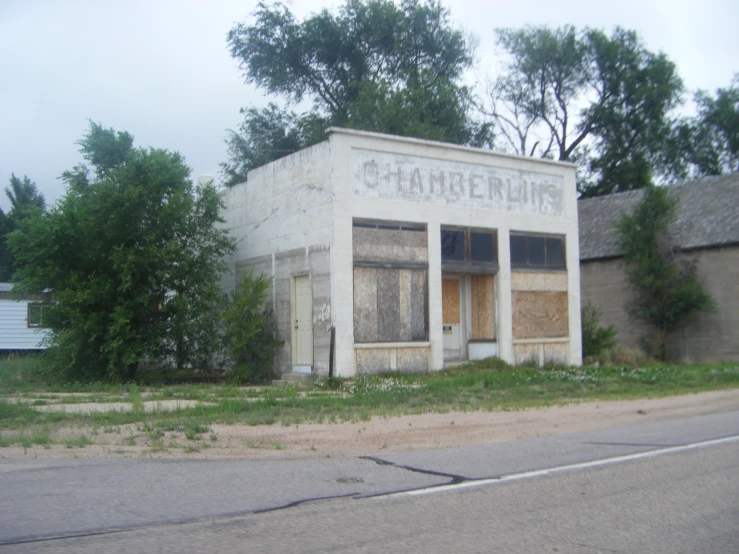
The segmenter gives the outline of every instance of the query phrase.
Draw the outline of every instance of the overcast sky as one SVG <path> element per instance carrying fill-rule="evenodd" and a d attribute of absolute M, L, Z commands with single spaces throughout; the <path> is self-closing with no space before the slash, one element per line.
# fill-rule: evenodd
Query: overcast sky
<path fill-rule="evenodd" d="M 183 154 L 193 171 L 192 176 L 217 173 L 226 156 L 224 138 L 226 129 L 235 129 L 240 121 L 240 107 L 263 106 L 270 100 L 243 80 L 226 47 L 226 34 L 235 23 L 248 19 L 257 1 L 215 0 L 0 0 L 0 72 L 3 82 L 0 92 L 0 191 L 6 186 L 12 172 L 32 178 L 51 203 L 65 192 L 58 175 L 82 160 L 75 143 L 85 133 L 88 119 L 134 134 L 137 145 L 169 148 Z M 445 0 L 455 24 L 479 38 L 477 77 L 491 72 L 495 52 L 492 29 L 499 27 L 519 27 L 529 24 L 592 26 L 610 30 L 616 25 L 638 31 L 650 50 L 663 52 L 675 62 L 688 90 L 726 87 L 739 69 L 739 39 L 736 32 L 739 15 L 738 0 L 626 0 L 603 2 L 588 0 L 529 0 L 516 3 L 490 0 Z M 294 0 L 288 3 L 299 17 L 340 3 L 327 0 Z M 9 202 L 2 192 L 0 206 L 7 211 Z"/>

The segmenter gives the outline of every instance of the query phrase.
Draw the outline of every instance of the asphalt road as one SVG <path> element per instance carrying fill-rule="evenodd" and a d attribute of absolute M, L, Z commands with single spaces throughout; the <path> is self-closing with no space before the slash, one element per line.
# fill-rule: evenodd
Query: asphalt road
<path fill-rule="evenodd" d="M 42 460 L 0 461 L 0 550 L 18 552 L 202 552 L 206 551 L 271 552 L 376 552 L 393 551 L 462 552 L 739 552 L 739 439 L 739 411 L 700 417 L 553 437 L 374 458 L 268 461 L 197 461 L 125 460 L 77 461 Z"/>

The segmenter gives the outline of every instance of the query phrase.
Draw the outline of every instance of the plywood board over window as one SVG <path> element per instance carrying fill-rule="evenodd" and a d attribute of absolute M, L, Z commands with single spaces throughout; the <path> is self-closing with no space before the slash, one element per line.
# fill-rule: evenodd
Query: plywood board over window
<path fill-rule="evenodd" d="M 427 295 L 426 270 L 382 268 L 372 268 L 354 267 L 354 329 L 355 341 L 359 343 L 378 342 L 397 342 L 426 340 L 428 335 L 426 299 Z"/>
<path fill-rule="evenodd" d="M 460 324 L 460 279 L 442 279 L 442 304 L 443 324 Z"/>
<path fill-rule="evenodd" d="M 471 275 L 471 338 L 474 340 L 483 340 L 487 339 L 491 340 L 495 338 L 494 297 L 494 276 L 489 274 Z"/>
<path fill-rule="evenodd" d="M 567 337 L 569 333 L 568 318 L 568 299 L 567 292 L 525 291 L 514 291 L 512 295 L 513 305 L 513 331 L 514 339 L 549 338 Z"/>

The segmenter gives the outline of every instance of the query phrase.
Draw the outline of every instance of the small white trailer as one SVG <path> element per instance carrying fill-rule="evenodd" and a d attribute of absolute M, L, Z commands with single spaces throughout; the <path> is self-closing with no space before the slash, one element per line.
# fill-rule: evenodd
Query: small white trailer
<path fill-rule="evenodd" d="M 18 299 L 14 298 L 11 291 L 12 283 L 0 283 L 0 351 L 13 351 L 36 350 L 45 348 L 43 342 L 50 330 L 45 327 L 44 316 L 44 308 L 41 304 L 40 296 L 29 296 Z"/>

